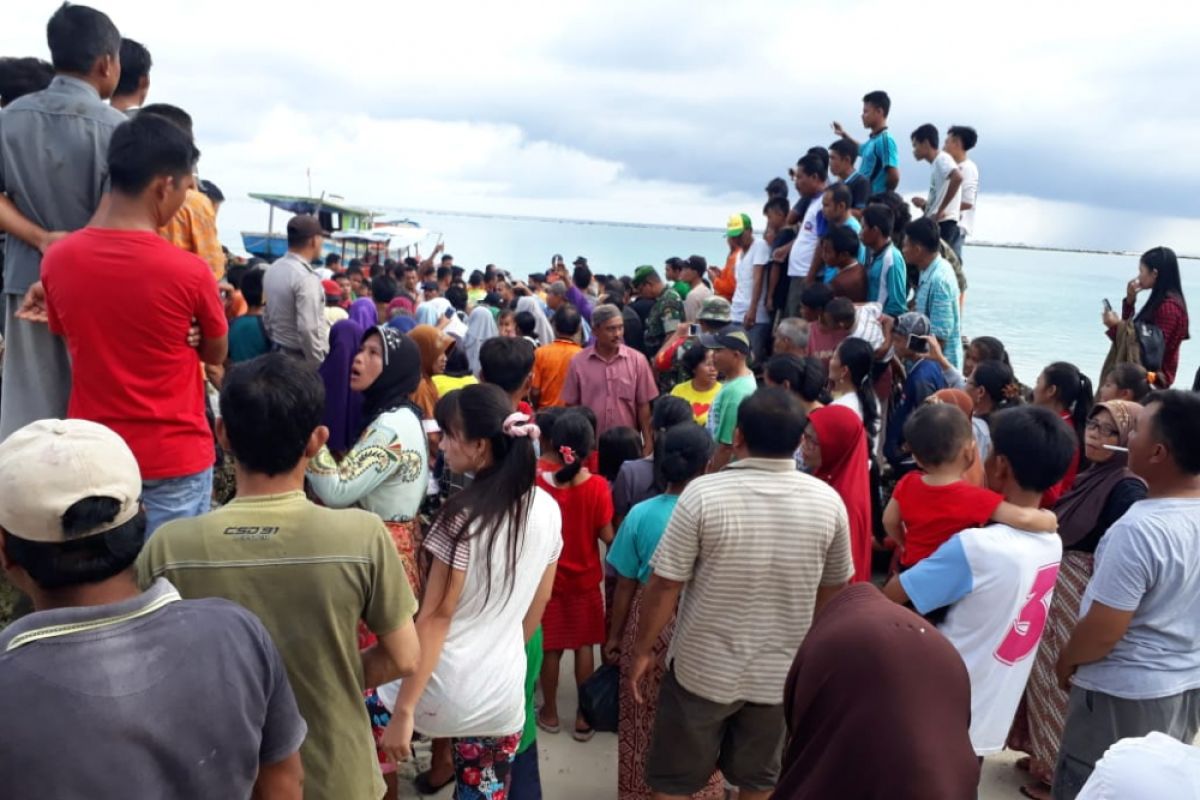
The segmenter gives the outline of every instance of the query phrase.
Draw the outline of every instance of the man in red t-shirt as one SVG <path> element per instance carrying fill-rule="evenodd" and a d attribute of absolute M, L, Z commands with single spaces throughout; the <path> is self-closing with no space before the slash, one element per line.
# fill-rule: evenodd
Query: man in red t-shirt
<path fill-rule="evenodd" d="M 65 337 L 72 364 L 72 388 L 67 415 L 104 424 L 122 436 L 137 458 L 143 482 L 142 502 L 147 516 L 147 536 L 168 520 L 206 513 L 210 507 L 214 446 L 206 415 L 201 363 L 221 365 L 227 353 L 227 324 L 213 274 L 203 260 L 166 242 L 157 231 L 174 217 L 194 183 L 193 171 L 199 154 L 188 134 L 164 118 L 143 114 L 117 127 L 108 149 L 111 193 L 89 226 L 56 243 L 43 258 L 41 273 L 50 331 Z M 190 330 L 195 323 L 201 329 L 199 347 L 188 346 Z"/>

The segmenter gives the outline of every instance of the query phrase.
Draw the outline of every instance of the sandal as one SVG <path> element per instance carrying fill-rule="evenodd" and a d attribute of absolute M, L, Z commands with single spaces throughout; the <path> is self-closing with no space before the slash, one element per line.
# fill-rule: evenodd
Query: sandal
<path fill-rule="evenodd" d="M 556 723 L 552 725 L 544 721 L 539 711 L 536 715 L 536 724 L 539 729 L 548 734 L 557 734 L 561 732 L 561 723 Z"/>
<path fill-rule="evenodd" d="M 596 732 L 594 728 L 588 727 L 582 730 L 577 727 L 572 732 L 573 739 L 578 742 L 585 743 L 591 740 L 594 736 Z"/>
<path fill-rule="evenodd" d="M 432 770 L 427 770 L 418 774 L 414 779 L 414 787 L 420 795 L 434 795 L 439 793 L 448 786 L 454 783 L 455 779 L 453 773 L 449 779 L 437 786 L 433 785 L 430 780 Z"/>
<path fill-rule="evenodd" d="M 1033 800 L 1052 800 L 1051 787 L 1039 781 L 1020 787 L 1019 791 L 1022 795 Z"/>

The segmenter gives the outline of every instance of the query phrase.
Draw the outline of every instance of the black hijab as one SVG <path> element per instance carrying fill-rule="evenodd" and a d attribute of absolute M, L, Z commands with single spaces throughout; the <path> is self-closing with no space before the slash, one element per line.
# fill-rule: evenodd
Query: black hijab
<path fill-rule="evenodd" d="M 411 398 L 422 378 L 420 350 L 415 342 L 397 329 L 386 326 L 377 326 L 367 330 L 363 337 L 364 344 L 369 336 L 381 336 L 383 348 L 383 369 L 375 381 L 362 392 L 364 398 L 363 417 L 364 427 L 368 426 L 381 414 L 403 407 L 409 407 L 419 420 L 423 416 L 419 408 L 412 402 Z"/>

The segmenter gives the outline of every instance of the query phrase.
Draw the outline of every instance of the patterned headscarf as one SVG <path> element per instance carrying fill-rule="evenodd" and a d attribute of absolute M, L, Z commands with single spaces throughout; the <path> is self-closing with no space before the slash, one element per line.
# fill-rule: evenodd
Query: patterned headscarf
<path fill-rule="evenodd" d="M 413 403 L 412 397 L 422 379 L 420 350 L 414 341 L 396 329 L 385 326 L 378 326 L 368 330 L 363 337 L 363 341 L 372 336 L 381 336 L 383 348 L 383 369 L 372 385 L 364 391 L 363 422 L 368 425 L 381 414 L 406 406 L 411 407 L 420 419 L 422 415 Z"/>
<path fill-rule="evenodd" d="M 1053 509 L 1059 520 L 1059 534 L 1065 546 L 1070 546 L 1084 539 L 1096 528 L 1109 495 L 1121 481 L 1138 477 L 1128 467 L 1128 453 L 1114 453 L 1107 461 L 1096 463 L 1081 471 L 1071 489 L 1061 496 Z M 1142 405 L 1124 400 L 1112 400 L 1094 405 L 1089 417 L 1093 418 L 1103 410 L 1111 415 L 1118 432 L 1119 446 L 1127 447 L 1130 433 L 1143 411 Z"/>

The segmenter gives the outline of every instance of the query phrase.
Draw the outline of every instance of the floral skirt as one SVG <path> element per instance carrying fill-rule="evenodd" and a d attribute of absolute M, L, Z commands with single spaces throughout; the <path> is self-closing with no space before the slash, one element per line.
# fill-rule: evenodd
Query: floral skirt
<path fill-rule="evenodd" d="M 660 685 L 667 670 L 667 654 L 675 626 L 674 619 L 665 627 L 655 644 L 654 653 L 655 661 L 643 684 L 643 704 L 637 704 L 627 686 L 627 678 L 632 666 L 632 655 L 638 629 L 644 590 L 640 586 L 632 603 L 622 639 L 620 660 L 621 684 L 619 700 L 618 747 L 618 800 L 650 800 L 652 791 L 645 781 L 645 767 L 652 734 Z M 719 771 L 713 774 L 705 788 L 693 795 L 693 800 L 722 800 L 725 792 L 722 777 Z"/>
<path fill-rule="evenodd" d="M 501 737 L 469 737 L 452 739 L 452 752 L 455 772 L 456 788 L 454 796 L 456 800 L 505 800 L 511 784 L 512 767 L 522 735 L 518 733 Z"/>
<path fill-rule="evenodd" d="M 1065 723 L 1068 694 L 1059 687 L 1055 669 L 1059 656 L 1069 640 L 1076 626 L 1081 600 L 1094 571 L 1094 556 L 1090 553 L 1067 551 L 1063 557 L 1044 632 L 1027 686 L 1007 741 L 1008 748 L 1029 753 L 1031 776 L 1047 785 L 1051 784 Z"/>

